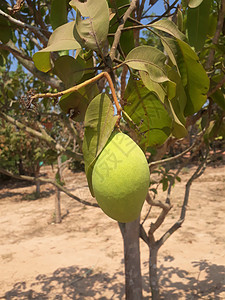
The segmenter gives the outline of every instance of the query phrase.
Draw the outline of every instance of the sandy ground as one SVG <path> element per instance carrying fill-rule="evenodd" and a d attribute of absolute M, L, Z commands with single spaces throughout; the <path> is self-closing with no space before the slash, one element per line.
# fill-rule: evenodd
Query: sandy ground
<path fill-rule="evenodd" d="M 54 191 L 50 185 L 41 185 L 42 198 L 32 201 L 32 194 L 36 187 L 25 182 L 0 184 L 0 299 L 62 299 L 124 299 L 124 278 L 123 245 L 121 235 L 117 223 L 104 215 L 100 209 L 81 205 L 62 193 L 62 212 L 64 216 L 62 224 L 56 224 L 52 222 L 54 214 Z M 225 168 L 221 166 L 216 168 L 209 167 L 203 175 L 193 183 L 191 191 L 186 219 L 182 227 L 168 239 L 160 250 L 158 262 L 162 299 L 225 299 Z M 175 185 L 172 194 L 173 207 L 165 222 L 156 235 L 158 239 L 178 218 L 184 194 L 185 183 L 192 172 L 194 168 L 189 168 L 182 175 L 182 182 Z M 71 192 L 83 199 L 93 201 L 89 193 L 84 173 L 72 173 L 68 171 L 66 175 L 67 185 Z M 144 299 L 150 299 L 150 293 L 148 279 L 148 248 L 141 240 L 141 255 Z M 151 210 L 150 216 L 144 225 L 147 231 L 150 222 L 154 221 L 160 210 L 155 208 Z M 157 198 L 163 200 L 167 196 L 161 191 Z M 143 209 L 142 219 L 148 208 L 146 204 Z"/>

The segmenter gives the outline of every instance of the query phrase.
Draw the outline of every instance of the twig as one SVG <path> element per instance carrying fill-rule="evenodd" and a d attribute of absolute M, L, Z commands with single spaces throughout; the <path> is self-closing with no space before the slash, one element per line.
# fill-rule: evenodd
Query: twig
<path fill-rule="evenodd" d="M 16 50 L 7 45 L 0 43 L 0 49 L 8 51 L 13 54 L 13 55 L 18 57 L 18 56 L 24 59 L 31 61 L 33 61 L 32 58 L 26 55 L 25 55 L 19 51 Z"/>
<path fill-rule="evenodd" d="M 2 118 L 21 129 L 21 130 L 25 130 L 28 133 L 42 140 L 43 140 L 52 146 L 52 147 L 60 152 L 64 153 L 70 157 L 72 157 L 78 160 L 82 160 L 82 155 L 78 153 L 74 153 L 73 151 L 66 149 L 52 138 L 52 137 L 45 132 L 46 133 L 42 133 L 38 131 L 33 129 L 26 125 L 18 121 L 2 112 L 0 112 L 0 118 Z"/>
<path fill-rule="evenodd" d="M 177 155 L 176 155 L 172 157 L 156 161 L 152 162 L 149 163 L 149 168 L 152 168 L 154 166 L 167 163 L 168 162 L 174 161 L 175 160 L 181 157 L 187 153 L 192 150 L 197 143 L 198 140 L 196 140 L 191 146 L 182 152 Z"/>
<path fill-rule="evenodd" d="M 34 63 L 29 60 L 23 58 L 21 54 L 17 56 L 17 52 L 18 52 L 22 53 L 19 50 L 11 40 L 6 45 L 10 47 L 10 49 L 18 51 L 16 52 L 14 51 L 15 58 L 30 72 L 36 77 L 40 79 L 42 81 L 54 88 L 58 89 L 58 90 L 62 88 L 62 81 L 51 76 L 38 70 L 37 69 L 34 65 Z"/>
<path fill-rule="evenodd" d="M 209 97 L 213 94 L 224 85 L 225 81 L 225 75 L 219 83 L 217 83 L 217 84 L 214 88 L 207 93 L 207 97 Z"/>
<path fill-rule="evenodd" d="M 150 24 L 152 24 L 157 21 L 161 19 L 165 16 L 167 15 L 167 12 L 168 14 L 173 7 L 174 9 L 174 7 L 177 3 L 179 0 L 175 0 L 170 6 L 168 6 L 167 10 L 161 15 L 149 23 Z"/>
<path fill-rule="evenodd" d="M 14 178 L 16 179 L 30 181 L 35 182 L 37 181 L 45 183 L 49 183 L 53 185 L 66 194 L 70 197 L 82 204 L 94 207 L 99 207 L 97 203 L 91 203 L 87 201 L 83 200 L 69 192 L 68 190 L 59 184 L 55 181 L 51 179 L 49 179 L 38 177 L 34 177 L 22 175 L 17 175 L 5 170 L 1 168 L 0 169 L 0 173 L 1 173 Z"/>
<path fill-rule="evenodd" d="M 153 223 L 151 223 L 150 228 L 148 233 L 150 241 L 153 236 L 154 232 L 159 228 L 164 221 L 166 216 L 172 207 L 173 206 L 167 203 L 164 203 L 160 201 L 153 201 L 148 192 L 147 196 L 148 200 L 148 203 L 151 203 L 152 206 L 158 206 L 163 209 L 162 210 L 162 211 L 155 222 Z"/>
<path fill-rule="evenodd" d="M 113 61 L 116 55 L 116 50 L 118 46 L 122 32 L 122 28 L 123 29 L 128 18 L 135 8 L 137 3 L 137 0 L 132 0 L 129 7 L 125 13 L 121 20 L 121 24 L 119 25 L 115 34 L 114 39 L 110 52 L 110 57 L 112 61 Z"/>
<path fill-rule="evenodd" d="M 31 97 L 31 101 L 32 100 L 39 98 L 40 98 L 59 97 L 78 90 L 83 87 L 96 81 L 104 77 L 106 78 L 109 84 L 114 102 L 116 106 L 117 111 L 117 115 L 120 116 L 121 112 L 121 107 L 117 99 L 117 98 L 114 86 L 111 78 L 108 72 L 102 72 L 94 77 L 78 85 L 72 87 L 63 91 L 55 93 L 49 93 L 37 94 Z"/>
<path fill-rule="evenodd" d="M 189 198 L 190 190 L 192 184 L 194 180 L 201 176 L 204 172 L 206 167 L 206 163 L 208 155 L 208 149 L 204 159 L 200 165 L 198 167 L 191 177 L 188 181 L 186 185 L 184 200 L 182 206 L 180 217 L 178 221 L 157 241 L 157 244 L 158 250 L 165 242 L 177 229 L 181 227 L 185 219 L 186 212 Z"/>
<path fill-rule="evenodd" d="M 25 29 L 28 29 L 33 32 L 37 34 L 39 38 L 45 46 L 47 44 L 48 40 L 40 31 L 40 28 L 38 27 L 33 26 L 25 23 L 21 21 L 14 18 L 6 13 L 0 9 L 0 15 L 1 15 L 6 18 L 12 23 L 13 23 L 18 26 Z"/>

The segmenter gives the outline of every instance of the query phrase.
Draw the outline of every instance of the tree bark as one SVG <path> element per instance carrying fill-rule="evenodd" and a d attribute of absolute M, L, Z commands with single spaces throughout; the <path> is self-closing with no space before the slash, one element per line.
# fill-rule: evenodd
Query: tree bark
<path fill-rule="evenodd" d="M 56 187 L 55 200 L 55 223 L 57 223 L 57 224 L 61 223 L 61 210 L 60 195 L 61 194 L 59 189 L 57 188 Z"/>
<path fill-rule="evenodd" d="M 157 266 L 157 261 L 158 247 L 154 246 L 150 246 L 150 250 L 149 267 L 149 278 L 150 286 L 152 294 L 152 300 L 159 300 L 160 298 L 158 281 Z"/>
<path fill-rule="evenodd" d="M 40 183 L 41 185 L 40 180 L 37 180 L 36 183 L 36 197 L 39 198 L 40 198 Z"/>
<path fill-rule="evenodd" d="M 125 288 L 126 300 L 142 300 L 142 282 L 140 262 L 140 255 L 139 234 L 140 228 L 139 222 L 139 218 L 133 222 L 127 223 L 119 223 L 120 229 L 123 237 L 124 247 L 124 253 L 125 275 Z"/>
<path fill-rule="evenodd" d="M 58 223 L 56 224 L 61 223 L 61 209 L 60 196 L 60 191 L 56 186 L 55 203 L 55 222 Z M 58 174 L 59 178 L 58 178 L 61 183 L 62 179 L 62 162 L 61 160 L 62 156 L 58 153 L 57 161 L 58 167 Z"/>

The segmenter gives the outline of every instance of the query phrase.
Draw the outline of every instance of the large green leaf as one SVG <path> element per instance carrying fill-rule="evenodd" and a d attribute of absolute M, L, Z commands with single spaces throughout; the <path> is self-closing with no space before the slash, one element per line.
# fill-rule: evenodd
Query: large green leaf
<path fill-rule="evenodd" d="M 54 30 L 58 27 L 66 23 L 67 23 L 67 6 L 68 0 L 52 0 L 51 3 L 50 16 L 50 20 L 53 30 Z"/>
<path fill-rule="evenodd" d="M 105 42 L 106 41 L 109 28 L 109 10 L 108 5 L 106 0 L 87 0 L 83 1 L 79 0 L 73 0 L 69 2 L 73 8 L 77 10 L 76 23 L 74 34 L 76 38 L 83 47 L 101 52 L 101 49 Z"/>
<path fill-rule="evenodd" d="M 155 146 L 163 144 L 168 137 L 171 133 L 172 129 L 172 120 L 169 115 L 164 106 L 155 94 L 149 91 L 140 80 L 135 80 L 130 77 L 125 93 L 124 99 L 127 104 L 124 109 L 129 116 L 139 129 L 140 139 L 140 146 L 145 149 L 149 146 Z"/>
<path fill-rule="evenodd" d="M 168 78 L 165 71 L 165 63 L 166 57 L 163 52 L 162 52 L 156 48 L 149 46 L 139 46 L 130 51 L 126 58 L 125 62 L 128 66 L 132 68 L 140 71 L 144 71 L 148 73 L 152 81 L 160 83 L 168 80 Z"/>
<path fill-rule="evenodd" d="M 200 51 L 203 47 L 205 43 L 206 37 L 208 32 L 209 24 L 209 19 L 211 3 L 211 0 L 204 0 L 200 5 L 194 8 L 188 8 L 187 17 L 187 33 L 189 41 L 189 44 L 194 47 L 196 51 Z"/>
<path fill-rule="evenodd" d="M 207 92 L 209 88 L 209 80 L 207 75 L 204 69 L 198 60 L 198 57 L 189 45 L 182 41 L 178 39 L 171 39 L 167 38 L 167 42 L 176 60 L 184 89 L 185 89 L 187 100 L 184 112 L 185 116 L 193 114 L 199 110 L 206 101 L 207 97 Z"/>
<path fill-rule="evenodd" d="M 77 49 L 81 48 L 81 46 L 76 40 L 74 37 L 74 31 L 75 21 L 74 21 L 63 25 L 57 28 L 52 34 L 49 39 L 47 47 L 39 51 L 33 55 L 33 60 L 35 64 L 35 65 L 40 71 L 47 72 L 52 68 L 52 66 L 50 58 L 50 53 L 56 51 L 66 50 Z"/>
<path fill-rule="evenodd" d="M 90 190 L 93 196 L 92 179 L 92 173 L 95 162 L 98 156 L 106 144 L 114 128 L 115 124 L 117 120 L 117 116 L 114 116 L 114 108 L 110 99 L 106 94 L 99 94 L 90 103 L 86 112 L 84 124 L 85 128 L 83 146 L 83 152 L 85 163 L 85 170 Z"/>
<path fill-rule="evenodd" d="M 55 61 L 54 70 L 54 71 L 57 75 L 64 83 L 67 89 L 68 88 L 72 86 L 73 86 L 79 82 L 79 81 L 83 76 L 84 75 L 85 61 L 83 60 L 78 56 L 77 60 L 70 56 L 66 55 L 65 55 L 60 57 Z"/>
<path fill-rule="evenodd" d="M 175 24 L 175 23 L 167 19 L 168 20 L 160 20 L 156 22 L 155 22 L 150 26 L 161 31 L 163 31 L 173 36 L 174 37 L 179 39 L 184 40 L 186 39 L 185 35 L 181 32 Z"/>
<path fill-rule="evenodd" d="M 156 83 L 152 81 L 147 73 L 143 71 L 140 71 L 141 78 L 145 86 L 156 95 L 157 95 L 159 99 L 166 107 L 169 114 L 173 121 L 172 133 L 175 137 L 180 138 L 186 136 L 187 132 L 185 126 L 184 110 L 186 103 L 186 95 L 182 86 L 180 77 L 174 69 L 170 68 L 169 71 L 168 76 L 171 81 L 166 82 L 165 87 L 161 84 Z"/>

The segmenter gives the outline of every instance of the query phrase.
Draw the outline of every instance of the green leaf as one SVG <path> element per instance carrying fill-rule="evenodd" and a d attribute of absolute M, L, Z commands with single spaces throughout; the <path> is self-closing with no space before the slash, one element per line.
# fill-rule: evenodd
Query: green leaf
<path fill-rule="evenodd" d="M 195 8 L 199 6 L 203 1 L 204 3 L 204 0 L 189 0 L 188 5 L 190 8 Z"/>
<path fill-rule="evenodd" d="M 184 111 L 186 106 L 187 100 L 186 94 L 183 87 L 181 79 L 179 75 L 173 68 L 169 68 L 168 71 L 168 76 L 170 80 L 172 80 L 167 83 L 167 91 L 168 99 L 167 106 L 169 111 L 172 116 L 174 122 L 173 125 L 173 135 L 178 138 L 181 138 L 187 135 L 187 131 L 185 127 L 186 120 L 184 115 Z"/>
<path fill-rule="evenodd" d="M 161 31 L 163 31 L 169 34 L 178 39 L 185 40 L 186 40 L 186 38 L 184 34 L 180 31 L 179 30 L 175 24 L 175 23 L 167 19 L 168 20 L 160 20 L 156 22 L 155 22 L 150 26 Z"/>
<path fill-rule="evenodd" d="M 95 162 L 98 156 L 103 149 L 107 142 L 114 128 L 115 124 L 117 120 L 117 116 L 114 116 L 114 108 L 110 99 L 106 94 L 99 94 L 90 103 L 86 112 L 84 124 L 85 128 L 83 146 L 83 152 L 85 164 L 85 170 L 90 190 L 93 196 L 92 179 L 92 173 Z"/>
<path fill-rule="evenodd" d="M 139 46 L 130 51 L 126 58 L 125 63 L 130 67 L 137 70 L 147 72 L 149 75 L 151 80 L 158 83 L 164 82 L 168 80 L 168 78 L 165 72 L 165 63 L 166 57 L 163 52 L 162 52 L 156 48 L 149 46 Z"/>
<path fill-rule="evenodd" d="M 71 118 L 78 122 L 83 122 L 88 105 L 90 102 L 99 92 L 98 88 L 96 83 L 93 83 L 89 85 L 79 89 L 79 90 L 68 94 L 61 97 L 59 104 L 61 109 L 67 114 L 69 114 Z"/>
<path fill-rule="evenodd" d="M 183 14 L 180 8 L 178 8 L 177 11 L 177 25 L 178 29 L 182 32 L 184 28 L 184 25 Z"/>
<path fill-rule="evenodd" d="M 60 57 L 55 61 L 54 70 L 54 71 L 59 78 L 63 81 L 66 87 L 67 88 L 68 88 L 77 84 L 84 74 L 85 63 L 82 59 L 78 57 L 76 60 L 72 57 L 67 55 L 65 55 Z"/>
<path fill-rule="evenodd" d="M 43 72 L 48 72 L 52 67 L 51 61 L 50 58 L 50 52 L 75 49 L 80 49 L 81 47 L 74 37 L 74 31 L 75 21 L 68 23 L 61 26 L 56 29 L 52 34 L 49 39 L 47 47 L 39 51 L 33 55 L 33 59 L 34 63 L 37 68 L 38 69 Z"/>
<path fill-rule="evenodd" d="M 84 119 L 85 113 L 88 106 L 89 100 L 81 94 L 79 92 L 75 91 L 75 92 L 70 93 L 62 96 L 59 102 L 60 107 L 65 113 L 69 114 L 71 118 L 79 122 L 83 121 Z"/>
<path fill-rule="evenodd" d="M 148 73 L 143 71 L 140 71 L 140 75 L 143 82 L 146 88 L 150 91 L 156 94 L 162 103 L 164 103 L 164 101 L 166 93 L 165 89 L 162 86 L 162 85 L 151 80 L 151 79 Z"/>
<path fill-rule="evenodd" d="M 186 94 L 187 100 L 186 105 L 184 111 L 185 116 L 193 114 L 199 110 L 206 101 L 207 97 L 207 92 L 209 88 L 209 79 L 204 69 L 198 60 L 198 57 L 189 45 L 182 41 L 178 39 L 176 40 L 167 38 L 167 42 L 170 48 L 173 53 L 173 55 L 176 60 L 184 89 Z"/>
<path fill-rule="evenodd" d="M 172 120 L 161 102 L 156 95 L 148 90 L 140 80 L 138 81 L 130 78 L 126 89 L 124 98 L 126 105 L 124 109 L 125 111 L 136 125 L 139 127 L 140 142 L 140 146 L 145 149 L 149 146 L 155 146 L 163 144 L 168 137 L 171 133 L 172 129 Z"/>
<path fill-rule="evenodd" d="M 205 43 L 206 37 L 208 32 L 209 24 L 209 17 L 211 4 L 211 0 L 205 0 L 197 7 L 193 8 L 189 8 L 187 14 L 187 33 L 189 41 L 189 44 L 194 47 L 196 51 L 200 51 L 203 47 Z"/>
<path fill-rule="evenodd" d="M 220 90 L 218 90 L 215 92 L 210 96 L 215 103 L 217 103 L 225 112 L 225 98 L 224 93 Z"/>
<path fill-rule="evenodd" d="M 168 110 L 173 120 L 172 133 L 176 138 L 181 138 L 186 136 L 188 132 L 187 131 L 184 125 L 179 119 L 177 115 L 177 111 L 175 111 L 174 107 L 177 108 L 177 100 L 176 98 L 171 101 L 172 100 L 167 100 L 166 102 L 167 106 L 167 110 Z"/>
<path fill-rule="evenodd" d="M 107 38 L 109 27 L 109 8 L 106 0 L 87 0 L 83 1 L 79 0 L 72 0 L 69 4 L 75 9 L 77 10 L 76 24 L 74 33 L 75 37 L 83 47 L 101 52 L 101 49 L 105 42 Z"/>
<path fill-rule="evenodd" d="M 164 177 L 162 180 L 162 187 L 163 191 L 166 191 L 168 187 L 168 182 L 167 178 Z"/>
<path fill-rule="evenodd" d="M 8 23 L 7 19 L 0 15 L 0 41 L 4 44 L 6 44 L 11 38 L 12 40 L 12 32 L 9 22 Z"/>
<path fill-rule="evenodd" d="M 213 38 L 215 34 L 217 25 L 217 13 L 214 13 L 210 15 L 209 18 L 209 22 L 207 36 Z"/>
<path fill-rule="evenodd" d="M 52 26 L 53 30 L 54 30 L 58 27 L 66 23 L 67 23 L 67 4 L 68 0 L 53 0 L 51 1 L 50 18 L 50 22 Z"/>

